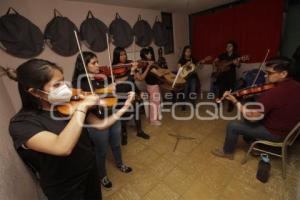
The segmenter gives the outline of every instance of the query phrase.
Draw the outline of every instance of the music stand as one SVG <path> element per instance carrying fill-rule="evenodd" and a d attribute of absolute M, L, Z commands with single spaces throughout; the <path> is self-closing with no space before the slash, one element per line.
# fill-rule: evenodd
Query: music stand
<path fill-rule="evenodd" d="M 173 134 L 169 133 L 168 135 L 169 135 L 176 138 L 176 142 L 174 147 L 173 150 L 174 153 L 176 149 L 180 139 L 191 140 L 197 139 L 196 138 L 185 136 L 183 136 L 179 134 Z"/>

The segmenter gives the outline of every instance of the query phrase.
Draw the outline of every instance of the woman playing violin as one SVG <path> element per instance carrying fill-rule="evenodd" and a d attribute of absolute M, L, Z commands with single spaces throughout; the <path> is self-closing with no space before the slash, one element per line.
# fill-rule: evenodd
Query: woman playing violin
<path fill-rule="evenodd" d="M 161 111 L 160 110 L 161 98 L 158 78 L 153 74 L 148 72 L 145 78 L 145 79 L 147 91 L 149 94 L 149 104 L 150 102 L 149 109 L 149 120 L 151 125 L 157 126 L 161 125 L 160 116 Z M 149 47 L 150 48 L 145 48 L 141 49 L 140 54 L 141 60 L 151 62 L 152 65 L 155 61 L 153 49 Z"/>
<path fill-rule="evenodd" d="M 132 171 L 131 168 L 123 164 L 121 150 L 121 121 L 117 120 L 113 125 L 106 129 L 102 130 L 92 127 L 88 129 L 89 134 L 92 141 L 95 147 L 97 161 L 98 171 L 102 186 L 108 189 L 112 187 L 112 183 L 109 179 L 107 175 L 105 164 L 106 156 L 109 146 L 111 147 L 117 168 L 124 173 L 128 173 Z M 83 52 L 83 56 L 92 85 L 95 91 L 102 88 L 106 85 L 108 85 L 109 78 L 104 78 L 100 80 L 97 80 L 97 74 L 99 77 L 99 68 L 100 66 L 97 57 L 94 53 L 85 51 L 87 52 Z M 77 57 L 73 79 L 73 84 L 76 88 L 80 86 L 82 90 L 86 91 L 90 91 L 82 60 L 80 54 Z M 93 112 L 100 119 L 104 118 L 103 114 L 108 114 L 110 113 L 102 111 L 100 115 L 98 110 L 94 108 Z M 114 87 L 111 83 L 108 87 Z"/>
<path fill-rule="evenodd" d="M 119 93 L 126 93 L 130 91 L 135 91 L 135 92 L 138 96 L 141 94 L 139 90 L 135 84 L 135 79 L 139 80 L 143 80 L 150 69 L 150 65 L 147 65 L 147 66 L 146 70 L 142 73 L 137 72 L 138 67 L 138 63 L 136 62 L 130 62 L 127 58 L 127 54 L 124 48 L 118 47 L 114 48 L 112 65 L 115 66 L 115 65 L 120 66 L 125 65 L 129 63 L 132 65 L 131 70 L 127 70 L 129 71 L 121 77 L 116 78 L 116 92 Z M 139 116 L 134 116 L 135 124 L 136 124 L 137 136 L 142 138 L 145 139 L 149 139 L 150 137 L 149 135 L 145 133 L 142 129 L 141 120 Z M 122 119 L 122 144 L 127 144 L 127 132 L 126 121 Z M 139 99 L 137 99 L 138 104 L 139 103 Z M 136 112 L 133 113 L 137 114 Z M 133 107 L 136 108 L 136 106 Z"/>
<path fill-rule="evenodd" d="M 241 112 L 248 121 L 233 121 L 228 124 L 223 149 L 216 149 L 211 152 L 216 156 L 232 159 L 237 143 L 239 135 L 241 135 L 247 138 L 268 140 L 277 142 L 282 141 L 289 132 L 300 120 L 300 84 L 297 82 L 289 78 L 291 60 L 284 57 L 276 57 L 266 62 L 266 79 L 271 83 L 276 83 L 276 86 L 260 95 L 256 101 L 264 108 L 261 110 L 254 110 L 248 109 L 243 105 L 228 91 L 225 92 L 223 96 L 237 106 L 238 112 Z"/>
<path fill-rule="evenodd" d="M 67 200 L 71 199 L 76 200 L 86 199 L 97 200 L 101 199 L 101 194 L 94 151 L 86 130 L 83 126 L 85 122 L 96 126 L 100 129 L 105 129 L 109 127 L 127 111 L 133 99 L 133 94 L 129 95 L 125 105 L 116 113 L 105 120 L 101 120 L 92 114 L 89 109 L 95 105 L 99 105 L 99 97 L 95 95 L 86 96 L 77 107 L 74 113 L 70 116 L 70 120 L 65 120 L 56 110 L 52 110 L 52 105 L 69 101 L 72 95 L 72 91 L 64 82 L 64 77 L 61 68 L 55 64 L 49 61 L 40 59 L 32 59 L 20 65 L 17 69 L 17 78 L 19 91 L 22 102 L 22 109 L 11 119 L 9 129 L 15 148 L 20 156 L 33 170 L 39 174 L 41 187 L 49 200 Z"/>

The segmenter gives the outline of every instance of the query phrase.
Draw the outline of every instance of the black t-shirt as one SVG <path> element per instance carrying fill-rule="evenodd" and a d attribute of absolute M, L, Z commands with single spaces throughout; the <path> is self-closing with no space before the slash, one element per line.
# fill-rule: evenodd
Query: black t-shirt
<path fill-rule="evenodd" d="M 184 65 L 188 62 L 191 62 L 195 64 L 198 62 L 196 59 L 192 58 L 188 59 L 184 58 L 180 58 L 178 62 L 178 64 Z"/>
<path fill-rule="evenodd" d="M 235 81 L 236 79 L 236 66 L 235 64 L 231 64 L 230 67 L 231 68 L 227 71 L 223 72 L 219 75 L 219 79 L 222 79 L 230 81 Z M 233 53 L 229 56 L 227 52 L 226 52 L 224 53 L 223 53 L 218 56 L 219 60 L 231 61 L 239 57 L 240 56 L 236 53 Z"/>
<path fill-rule="evenodd" d="M 146 84 L 151 85 L 156 85 L 160 84 L 160 82 L 157 76 L 156 76 L 152 73 L 151 72 L 151 68 L 150 70 L 147 74 L 145 78 L 145 80 Z M 146 69 L 145 67 L 144 72 Z"/>
<path fill-rule="evenodd" d="M 157 61 L 158 64 L 161 68 L 168 69 L 167 63 L 165 58 L 163 57 L 159 57 Z"/>
<path fill-rule="evenodd" d="M 65 157 L 56 156 L 38 152 L 25 148 L 25 143 L 33 136 L 43 131 L 48 131 L 58 135 L 67 125 L 68 121 L 62 120 L 55 120 L 51 118 L 51 112 L 42 110 L 35 112 L 23 111 L 21 110 L 11 119 L 9 128 L 10 134 L 13 140 L 15 148 L 22 159 L 39 173 L 40 177 L 40 185 L 47 194 L 47 189 L 58 187 L 64 188 L 64 191 L 72 191 L 78 189 L 80 183 L 85 180 L 89 172 L 95 164 L 95 156 L 93 148 L 86 129 L 83 129 L 80 137 L 71 154 Z M 54 112 L 55 116 L 59 117 L 58 113 Z"/>

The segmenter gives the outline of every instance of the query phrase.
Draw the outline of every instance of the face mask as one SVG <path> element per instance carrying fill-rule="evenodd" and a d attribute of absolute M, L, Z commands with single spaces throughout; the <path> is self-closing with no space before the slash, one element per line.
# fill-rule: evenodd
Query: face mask
<path fill-rule="evenodd" d="M 42 92 L 47 94 L 48 96 L 48 102 L 53 104 L 56 103 L 62 103 L 69 102 L 72 96 L 72 92 L 70 88 L 65 84 L 64 84 L 60 86 L 59 87 L 54 89 L 49 92 L 46 92 L 41 90 Z"/>

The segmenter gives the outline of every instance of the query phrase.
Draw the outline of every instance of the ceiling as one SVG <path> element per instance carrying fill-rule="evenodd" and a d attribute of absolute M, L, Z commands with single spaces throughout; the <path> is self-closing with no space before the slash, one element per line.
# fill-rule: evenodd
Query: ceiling
<path fill-rule="evenodd" d="M 211 8 L 229 3 L 233 2 L 238 0 L 67 0 L 70 1 L 76 1 L 87 2 L 103 4 L 114 5 L 120 6 L 131 7 L 147 9 L 159 10 L 163 11 L 176 12 L 193 13 L 202 11 Z"/>

